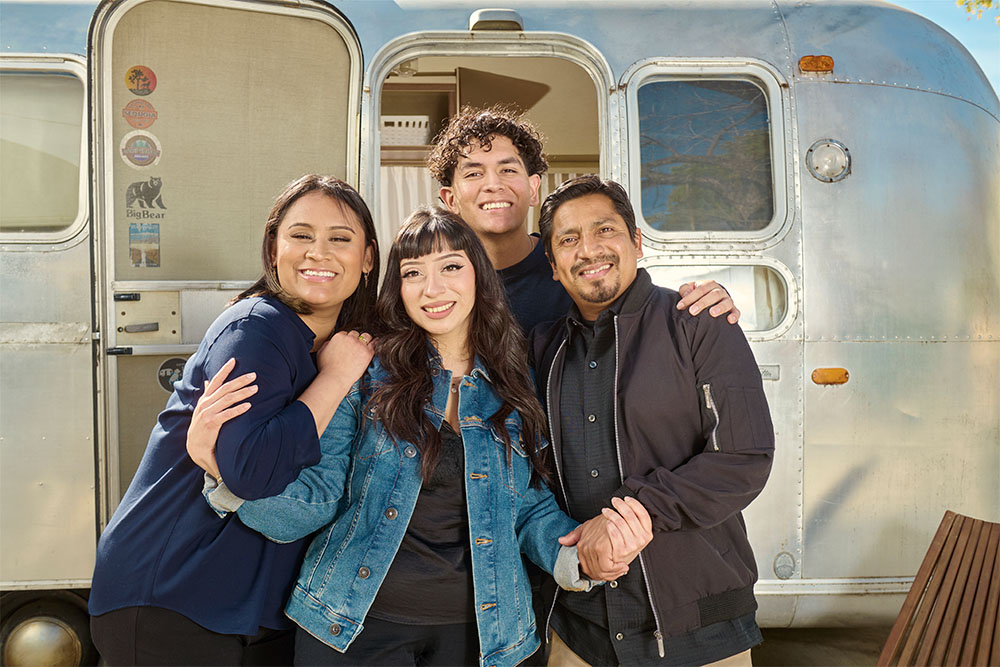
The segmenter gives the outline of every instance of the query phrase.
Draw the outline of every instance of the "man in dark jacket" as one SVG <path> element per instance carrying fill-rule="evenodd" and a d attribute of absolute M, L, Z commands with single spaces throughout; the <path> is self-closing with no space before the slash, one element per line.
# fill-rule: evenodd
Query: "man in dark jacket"
<path fill-rule="evenodd" d="M 750 664 L 750 648 L 761 641 L 752 586 L 758 577 L 741 512 L 762 490 L 771 468 L 774 435 L 758 368 L 742 331 L 720 320 L 676 310 L 679 294 L 653 285 L 647 271 L 636 268 L 642 241 L 626 191 L 618 184 L 587 175 L 565 183 L 544 201 L 540 218 L 541 239 L 556 277 L 575 302 L 568 316 L 532 338 L 540 394 L 549 417 L 558 481 L 555 489 L 569 514 L 578 519 L 592 517 L 615 496 L 636 496 L 652 516 L 654 536 L 626 576 L 591 593 L 557 597 L 550 624 L 554 631 L 551 664 L 658 665 Z M 581 560 L 613 558 L 609 548 L 580 553 Z"/>

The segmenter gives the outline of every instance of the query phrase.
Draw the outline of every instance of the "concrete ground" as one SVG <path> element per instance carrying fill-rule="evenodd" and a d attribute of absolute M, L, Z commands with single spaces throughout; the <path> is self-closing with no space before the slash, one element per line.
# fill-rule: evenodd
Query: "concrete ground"
<path fill-rule="evenodd" d="M 821 667 L 874 666 L 891 627 L 863 627 L 859 628 L 818 628 L 786 629 L 762 628 L 763 643 L 751 651 L 754 667 Z"/>

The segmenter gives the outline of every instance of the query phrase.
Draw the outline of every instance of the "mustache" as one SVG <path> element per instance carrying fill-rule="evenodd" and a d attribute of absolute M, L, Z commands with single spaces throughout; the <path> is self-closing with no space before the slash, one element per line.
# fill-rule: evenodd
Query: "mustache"
<path fill-rule="evenodd" d="M 571 267 L 572 273 L 576 274 L 583 270 L 602 264 L 610 263 L 613 264 L 617 264 L 620 258 L 615 254 L 611 253 L 577 263 Z"/>

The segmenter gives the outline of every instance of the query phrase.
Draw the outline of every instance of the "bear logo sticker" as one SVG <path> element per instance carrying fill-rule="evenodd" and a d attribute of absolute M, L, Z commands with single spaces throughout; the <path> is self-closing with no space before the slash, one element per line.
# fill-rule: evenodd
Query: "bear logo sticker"
<path fill-rule="evenodd" d="M 121 145 L 121 154 L 126 163 L 136 168 L 154 167 L 159 161 L 161 150 L 159 142 L 152 134 L 140 131 L 134 131 L 124 136 Z"/>
<path fill-rule="evenodd" d="M 131 126 L 137 129 L 147 129 L 155 122 L 158 116 L 157 112 L 151 103 L 143 99 L 135 99 L 128 103 L 122 110 L 122 116 Z"/>
<path fill-rule="evenodd" d="M 135 182 L 129 185 L 126 191 L 126 207 L 130 209 L 134 209 L 134 204 L 138 203 L 140 209 L 152 209 L 155 205 L 161 209 L 166 209 L 161 197 L 162 181 L 161 177 L 152 177 L 145 181 Z M 155 217 L 162 217 L 163 214 L 155 214 Z"/>
<path fill-rule="evenodd" d="M 146 96 L 150 94 L 155 90 L 157 83 L 156 76 L 150 68 L 141 65 L 137 65 L 128 69 L 125 76 L 126 85 L 131 92 L 140 96 Z"/>

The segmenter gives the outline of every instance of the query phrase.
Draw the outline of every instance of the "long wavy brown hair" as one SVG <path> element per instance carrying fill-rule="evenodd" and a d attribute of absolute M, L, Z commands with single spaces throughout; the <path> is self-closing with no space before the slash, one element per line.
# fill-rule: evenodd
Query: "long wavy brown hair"
<path fill-rule="evenodd" d="M 375 352 L 389 375 L 388 381 L 374 389 L 368 404 L 394 441 L 412 443 L 421 451 L 421 473 L 426 481 L 436 467 L 441 444 L 441 436 L 423 410 L 433 391 L 433 372 L 439 364 L 439 357 L 427 335 L 407 315 L 401 295 L 401 261 L 447 250 L 465 252 L 475 272 L 475 302 L 470 316 L 468 351 L 479 358 L 489 375 L 491 386 L 502 402 L 495 414 L 481 416 L 504 442 L 509 462 L 512 454 L 511 441 L 504 421 L 514 410 L 520 415 L 522 427 L 522 446 L 537 473 L 532 479 L 547 478 L 541 446 L 546 421 L 529 375 L 526 342 L 519 326 L 510 312 L 501 282 L 478 238 L 462 219 L 445 209 L 422 207 L 414 211 L 404 222 L 389 252 L 385 278 L 376 305 L 382 328 L 375 344 Z"/>

